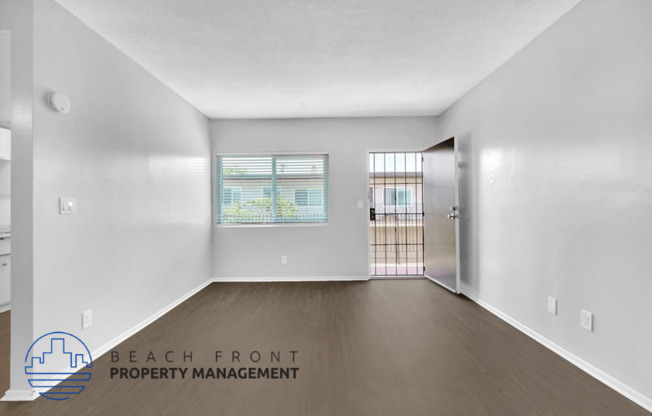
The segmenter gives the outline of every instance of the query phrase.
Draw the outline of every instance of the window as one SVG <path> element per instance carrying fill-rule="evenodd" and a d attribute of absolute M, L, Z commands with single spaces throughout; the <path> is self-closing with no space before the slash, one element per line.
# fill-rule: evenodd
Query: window
<path fill-rule="evenodd" d="M 397 205 L 402 206 L 406 206 L 411 205 L 412 201 L 412 188 L 407 187 L 403 188 L 385 188 L 385 205 L 392 206 Z"/>
<path fill-rule="evenodd" d="M 322 189 L 318 188 L 312 188 L 310 189 L 295 189 L 294 194 L 294 201 L 297 206 L 321 206 L 323 203 Z"/>
<path fill-rule="evenodd" d="M 308 223 L 328 223 L 328 155 L 274 155 L 252 156 L 225 156 L 217 156 L 216 203 L 218 224 Z"/>
<path fill-rule="evenodd" d="M 272 187 L 270 186 L 266 186 L 264 187 L 263 188 L 263 198 L 271 198 L 272 194 Z M 279 195 L 282 194 L 282 188 L 281 186 L 277 186 L 277 191 Z"/>
<path fill-rule="evenodd" d="M 412 189 L 410 188 L 399 188 L 397 191 L 397 204 L 403 206 L 411 205 L 412 201 Z"/>
<path fill-rule="evenodd" d="M 242 187 L 225 187 L 223 190 L 223 200 L 225 206 L 231 206 L 234 204 L 238 205 L 241 203 L 242 193 Z"/>

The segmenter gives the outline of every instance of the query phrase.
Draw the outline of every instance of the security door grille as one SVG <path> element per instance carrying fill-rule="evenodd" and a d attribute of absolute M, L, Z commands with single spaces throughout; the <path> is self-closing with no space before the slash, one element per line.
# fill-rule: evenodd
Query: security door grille
<path fill-rule="evenodd" d="M 370 176 L 369 181 L 371 262 L 371 275 L 375 277 L 404 276 L 420 276 L 424 275 L 423 203 L 422 198 L 423 192 L 422 153 L 369 153 Z"/>

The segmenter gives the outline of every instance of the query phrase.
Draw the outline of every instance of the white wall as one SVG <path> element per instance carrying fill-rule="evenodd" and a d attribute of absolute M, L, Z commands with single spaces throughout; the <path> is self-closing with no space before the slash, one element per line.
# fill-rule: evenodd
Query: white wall
<path fill-rule="evenodd" d="M 5 229 L 9 227 L 10 223 L 10 208 L 11 176 L 11 161 L 0 158 L 0 229 Z M 9 131 L 1 127 L 0 128 L 0 135 L 3 135 L 2 139 L 9 141 L 11 140 Z"/>
<path fill-rule="evenodd" d="M 33 71 L 33 1 L 19 0 L 0 0 L 0 30 L 10 30 L 11 46 L 11 120 L 12 135 L 11 188 L 12 192 L 11 209 L 12 236 L 11 241 L 11 299 L 12 303 L 11 324 L 12 329 L 10 350 L 11 354 L 10 370 L 11 376 L 11 388 L 16 394 L 12 397 L 25 398 L 21 394 L 29 393 L 30 389 L 24 374 L 24 353 L 35 339 L 33 329 L 33 218 L 34 206 L 33 183 L 33 143 L 32 126 Z"/>
<path fill-rule="evenodd" d="M 0 128 L 9 128 L 11 115 L 10 107 L 11 99 L 11 67 L 11 43 L 10 32 L 6 26 L 4 29 L 0 26 Z M 9 196 L 10 190 L 10 162 L 4 160 L 0 160 L 0 228 L 4 228 L 8 226 L 10 222 L 10 200 Z"/>
<path fill-rule="evenodd" d="M 10 105 L 11 101 L 10 92 L 11 73 L 10 64 L 10 34 L 8 26 L 3 29 L 0 27 L 0 126 L 8 127 L 7 123 L 10 119 Z"/>
<path fill-rule="evenodd" d="M 287 152 L 306 152 L 325 151 L 329 153 L 330 221 L 326 226 L 214 227 L 212 276 L 219 278 L 263 278 L 304 279 L 325 277 L 366 279 L 368 275 L 368 243 L 367 238 L 368 216 L 367 190 L 368 178 L 368 150 L 423 150 L 436 142 L 435 117 L 415 117 L 411 118 L 373 118 L 278 120 L 220 120 L 211 122 L 212 153 Z M 282 255 L 288 255 L 288 265 L 282 265 L 280 261 Z M 364 201 L 365 209 L 357 210 L 357 201 Z"/>
<path fill-rule="evenodd" d="M 14 339 L 25 338 L 15 334 L 24 324 L 14 325 L 14 318 L 24 319 L 29 338 L 51 331 L 68 331 L 80 336 L 93 351 L 206 281 L 210 276 L 210 148 L 207 119 L 182 99 L 51 0 L 33 0 L 33 66 L 23 62 L 22 74 L 33 74 L 33 136 L 20 136 L 13 168 L 23 174 L 20 191 L 13 182 L 12 211 L 21 211 L 21 223 L 14 227 L 14 236 L 34 240 L 13 249 L 23 267 L 15 264 L 11 290 L 19 290 L 21 308 L 14 307 L 12 315 L 12 389 L 25 388 L 24 380 L 13 364 L 21 361 L 26 350 L 21 344 L 15 350 Z M 72 111 L 66 115 L 50 111 L 43 98 L 50 91 L 64 91 L 72 100 Z M 57 214 L 59 196 L 76 197 L 78 214 L 65 216 Z M 93 308 L 94 322 L 92 327 L 81 331 L 81 312 Z M 26 10 L 20 22 L 31 30 L 30 10 Z M 18 115 L 32 120 L 32 108 L 25 106 L 11 122 Z M 29 144 L 33 141 L 33 169 L 29 163 Z M 30 246 L 34 249 L 33 262 L 28 262 Z M 33 294 L 33 319 L 29 317 Z M 33 171 L 33 185 L 28 181 Z M 33 204 L 25 206 L 32 196 Z"/>
<path fill-rule="evenodd" d="M 461 196 L 463 272 L 464 290 L 641 393 L 652 399 L 652 276 L 652 220 L 652 24 L 652 2 L 645 0 L 590 0 L 580 4 L 438 118 L 443 136 L 457 136 L 460 146 L 464 189 Z M 594 333 L 590 333 L 579 326 L 581 308 L 594 312 Z M 559 313 L 556 317 L 546 312 L 547 295 L 559 298 Z"/>

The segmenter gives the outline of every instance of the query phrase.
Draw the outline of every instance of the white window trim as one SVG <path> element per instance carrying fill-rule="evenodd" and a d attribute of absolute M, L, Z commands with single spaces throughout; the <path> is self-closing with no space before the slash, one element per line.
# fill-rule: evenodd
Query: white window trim
<path fill-rule="evenodd" d="M 256 228 L 260 227 L 264 228 L 273 227 L 318 227 L 329 226 L 331 219 L 331 186 L 329 185 L 327 189 L 327 195 L 324 196 L 328 198 L 327 216 L 328 220 L 326 222 L 312 223 L 258 223 L 246 224 L 242 223 L 236 224 L 228 223 L 226 224 L 217 222 L 217 206 L 218 196 L 215 191 L 216 186 L 212 186 L 212 192 L 214 195 L 211 202 L 212 208 L 213 225 L 218 228 Z M 246 155 L 247 156 L 268 156 L 272 155 L 277 156 L 290 156 L 295 155 L 299 156 L 304 155 L 308 156 L 315 155 L 324 155 L 328 157 L 329 161 L 329 184 L 330 182 L 330 153 L 327 151 L 295 151 L 291 152 L 285 151 L 280 152 L 272 151 L 245 151 L 241 152 L 216 152 L 211 162 L 214 166 L 212 170 L 214 180 L 217 174 L 217 157 L 229 157 Z"/>

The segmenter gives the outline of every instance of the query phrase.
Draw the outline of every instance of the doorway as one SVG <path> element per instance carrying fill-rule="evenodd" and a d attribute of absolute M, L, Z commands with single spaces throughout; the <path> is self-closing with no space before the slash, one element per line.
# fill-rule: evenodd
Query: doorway
<path fill-rule="evenodd" d="M 422 152 L 370 152 L 369 157 L 369 175 L 370 237 L 370 274 L 372 278 L 424 277 L 424 226 L 422 156 Z"/>
<path fill-rule="evenodd" d="M 459 219 L 460 215 L 458 200 L 459 191 L 457 146 L 453 137 L 421 152 L 369 152 L 369 259 L 370 275 L 371 279 L 425 277 L 455 293 L 460 293 Z"/>

